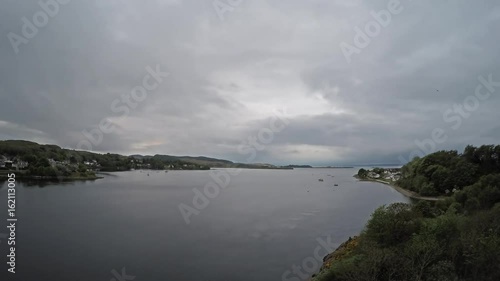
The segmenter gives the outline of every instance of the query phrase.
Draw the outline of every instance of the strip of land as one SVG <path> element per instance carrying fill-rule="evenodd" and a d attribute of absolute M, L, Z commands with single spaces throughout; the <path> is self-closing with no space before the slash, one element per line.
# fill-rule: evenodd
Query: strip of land
<path fill-rule="evenodd" d="M 65 175 L 49 176 L 42 176 L 32 175 L 28 174 L 26 170 L 0 170 L 0 180 L 4 179 L 8 179 L 8 174 L 15 174 L 16 179 L 29 180 L 55 180 L 62 181 L 85 180 L 95 180 L 105 178 L 102 176 L 97 175 L 94 173 L 84 173 L 86 174 L 79 173 L 75 173 L 71 175 L 63 176 Z"/>
<path fill-rule="evenodd" d="M 381 183 L 387 185 L 388 185 L 394 189 L 407 197 L 418 200 L 434 201 L 438 201 L 446 199 L 446 197 L 432 197 L 422 196 L 412 191 L 408 190 L 407 190 L 392 183 L 378 179 L 374 179 L 366 178 L 368 179 L 363 179 L 356 175 L 354 177 L 361 181 L 369 181 Z"/>

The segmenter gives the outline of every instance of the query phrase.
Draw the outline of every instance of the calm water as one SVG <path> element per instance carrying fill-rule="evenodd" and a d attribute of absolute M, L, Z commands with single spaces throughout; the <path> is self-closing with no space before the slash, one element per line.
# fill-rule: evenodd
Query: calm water
<path fill-rule="evenodd" d="M 239 175 L 231 177 L 230 184 L 198 214 L 190 217 L 192 223 L 186 224 L 178 208 L 180 202 L 192 206 L 193 188 L 201 189 L 212 180 L 208 171 L 192 171 L 148 172 L 136 171 L 108 174 L 101 180 L 41 186 L 17 183 L 17 257 L 15 277 L 6 274 L 7 242 L 0 237 L 0 280 L 103 281 L 115 279 L 112 270 L 119 272 L 126 267 L 126 275 L 135 276 L 134 281 L 170 280 L 175 281 L 226 281 L 230 280 L 251 281 L 282 280 L 282 274 L 294 265 L 302 265 L 305 258 L 312 257 L 318 245 L 317 237 L 326 240 L 328 235 L 336 245 L 360 232 L 374 209 L 383 204 L 409 201 L 403 196 L 382 184 L 356 181 L 352 176 L 358 169 L 298 169 L 294 170 L 243 170 Z M 7 225 L 7 188 L 4 182 L 0 191 L 0 224 Z M 1 227 L 0 233 L 6 233 L 6 227 Z M 321 257 L 327 253 L 320 250 Z M 292 273 L 289 278 L 297 276 Z"/>

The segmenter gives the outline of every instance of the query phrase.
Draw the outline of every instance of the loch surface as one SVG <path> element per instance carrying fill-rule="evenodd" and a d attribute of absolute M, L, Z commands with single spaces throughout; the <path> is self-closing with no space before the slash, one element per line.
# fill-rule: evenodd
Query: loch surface
<path fill-rule="evenodd" d="M 207 184 L 217 184 L 211 174 L 227 173 L 235 170 L 215 169 L 211 171 L 137 171 L 105 174 L 103 179 L 94 181 L 44 184 L 16 182 L 16 208 L 18 220 L 16 230 L 16 275 L 7 274 L 7 240 L 0 238 L 0 280 L 38 280 L 96 281 L 121 280 L 114 275 L 126 273 L 122 280 L 149 281 L 159 280 L 186 281 L 217 281 L 238 280 L 243 281 L 302 280 L 301 273 L 292 273 L 292 265 L 314 267 L 315 250 L 320 244 L 318 239 L 337 245 L 360 232 L 374 210 L 381 205 L 396 202 L 410 202 L 407 198 L 385 185 L 371 182 L 361 182 L 352 177 L 358 169 L 242 170 L 238 175 L 230 176 L 228 185 L 205 200 L 197 198 L 197 204 L 208 205 L 202 209 L 192 205 L 196 189 L 202 192 Z M 7 226 L 7 182 L 2 182 L 0 192 L 0 220 Z M 181 203 L 196 210 L 187 224 L 179 209 Z M 327 254 L 323 246 L 318 253 L 322 257 Z M 3 226 L 0 233 L 8 233 Z M 303 274 L 310 274 L 303 267 Z"/>

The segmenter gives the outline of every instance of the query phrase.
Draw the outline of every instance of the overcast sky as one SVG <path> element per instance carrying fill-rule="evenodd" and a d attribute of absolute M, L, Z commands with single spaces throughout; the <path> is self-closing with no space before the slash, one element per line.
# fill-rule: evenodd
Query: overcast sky
<path fill-rule="evenodd" d="M 38 1 L 3 0 L 0 12 L 0 139 L 22 139 L 74 148 L 86 138 L 81 131 L 95 129 L 102 119 L 112 122 L 115 130 L 103 134 L 103 140 L 91 148 L 97 152 L 187 155 L 204 155 L 238 161 L 305 164 L 399 163 L 419 147 L 414 142 L 430 138 L 436 129 L 442 129 L 439 143 L 435 143 L 435 149 L 462 149 L 467 144 L 500 143 L 500 87 L 475 105 L 473 96 L 480 82 L 478 76 L 500 82 L 500 3 L 496 1 L 418 1 L 402 0 L 386 26 L 370 39 L 370 43 L 349 56 L 350 64 L 341 47 L 342 42 L 355 47 L 356 26 L 362 30 L 374 19 L 371 13 L 387 9 L 390 0 L 369 1 L 345 0 L 267 0 L 220 1 L 217 11 L 212 0 L 191 1 L 181 0 L 134 1 L 128 0 L 86 1 L 75 0 L 50 8 L 53 15 L 45 20 L 38 12 L 43 10 Z M 127 114 L 112 109 L 113 101 L 142 85 L 148 66 L 170 74 Z M 267 130 L 276 111 L 287 120 L 284 130 L 274 133 L 271 143 L 261 144 L 255 158 L 245 152 L 248 138 Z M 33 24 L 33 15 L 41 27 L 27 39 L 23 34 L 23 17 Z M 468 98 L 469 105 L 462 116 L 453 111 L 444 119 L 443 114 Z M 484 98 L 488 93 L 488 87 L 480 86 Z"/>

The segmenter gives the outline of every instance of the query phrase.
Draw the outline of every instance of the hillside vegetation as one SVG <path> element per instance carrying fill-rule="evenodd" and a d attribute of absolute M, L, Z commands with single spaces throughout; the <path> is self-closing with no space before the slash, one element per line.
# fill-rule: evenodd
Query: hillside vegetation
<path fill-rule="evenodd" d="M 396 183 L 402 187 L 418 193 L 424 196 L 446 195 L 459 190 L 476 182 L 483 176 L 488 174 L 500 172 L 500 145 L 486 145 L 479 147 L 467 146 L 461 155 L 456 151 L 440 151 L 426 156 L 422 158 L 416 158 L 401 168 L 402 178 Z"/>
<path fill-rule="evenodd" d="M 434 194 L 447 194 L 446 190 L 452 190 L 446 200 L 434 202 L 420 201 L 415 204 L 398 203 L 378 208 L 372 215 L 364 230 L 356 240 L 356 247 L 351 248 L 348 253 L 343 252 L 342 259 L 325 262 L 322 271 L 312 279 L 316 281 L 380 281 L 401 280 L 432 281 L 461 280 L 465 281 L 500 280 L 500 172 L 498 158 L 499 146 L 482 146 L 478 148 L 468 146 L 462 155 L 452 151 L 441 151 L 412 161 L 403 167 L 405 177 L 400 181 L 412 190 Z"/>
<path fill-rule="evenodd" d="M 72 178 L 95 177 L 95 171 L 125 171 L 135 168 L 183 170 L 190 170 L 209 169 L 209 166 L 183 161 L 176 158 L 168 159 L 158 155 L 141 159 L 137 159 L 133 157 L 116 154 L 102 154 L 84 151 L 80 151 L 65 149 L 55 145 L 41 145 L 33 142 L 16 140 L 9 140 L 5 141 L 0 141 L 0 155 L 16 163 L 26 162 L 28 167 L 22 168 L 27 176 L 54 177 L 65 177 Z"/>
<path fill-rule="evenodd" d="M 253 164 L 237 163 L 227 160 L 198 156 L 200 157 L 184 156 L 158 155 L 151 156 L 135 155 L 127 156 L 108 153 L 102 154 L 85 151 L 78 151 L 69 149 L 65 149 L 55 145 L 42 145 L 34 142 L 18 140 L 6 140 L 0 142 L 0 161 L 3 157 L 17 165 L 23 163 L 21 168 L 16 167 L 14 170 L 21 170 L 20 176 L 55 178 L 95 178 L 95 172 L 100 171 L 127 171 L 133 169 L 178 170 L 208 170 L 212 167 L 217 168 L 274 169 L 294 169 L 289 166 L 276 166 L 268 164 Z M 4 175 L 7 168 L 0 166 L 0 177 Z"/>

